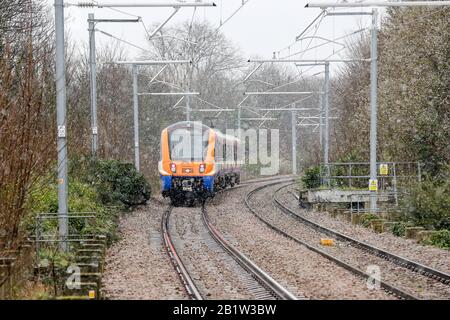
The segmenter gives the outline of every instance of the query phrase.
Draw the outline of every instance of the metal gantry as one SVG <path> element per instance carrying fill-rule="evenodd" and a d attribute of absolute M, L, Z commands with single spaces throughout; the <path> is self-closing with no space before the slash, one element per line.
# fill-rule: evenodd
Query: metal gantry
<path fill-rule="evenodd" d="M 327 86 L 325 86 L 323 91 L 287 91 L 283 92 L 279 91 L 270 91 L 244 92 L 245 97 L 237 107 L 238 109 L 238 128 L 240 133 L 241 112 L 242 104 L 249 96 L 266 95 L 278 96 L 283 95 L 305 95 L 310 96 L 314 94 L 322 95 L 323 94 L 327 95 Z M 295 108 L 295 103 L 292 103 L 293 107 L 288 110 L 291 112 L 291 122 L 292 144 L 292 170 L 293 174 L 297 174 L 297 166 L 296 155 L 297 157 L 296 136 L 297 118 L 296 111 L 302 110 L 306 108 Z M 248 62 L 252 62 L 259 63 L 245 78 L 243 82 L 248 81 L 251 76 L 265 63 L 299 63 L 304 62 L 317 63 L 318 60 L 290 59 L 249 59 Z M 276 109 L 274 110 L 269 108 L 269 109 L 264 110 L 268 112 L 273 111 L 288 111 L 283 108 Z M 266 116 L 261 120 L 267 121 Z M 302 119 L 310 118 L 312 117 L 301 117 Z M 299 124 L 303 126 L 303 123 Z"/>
<path fill-rule="evenodd" d="M 292 107 L 284 108 L 285 107 L 279 108 L 263 108 L 258 110 L 264 111 L 281 112 L 291 112 L 291 130 L 292 142 L 291 146 L 292 156 L 292 173 L 296 175 L 298 171 L 297 164 L 297 126 L 301 127 L 318 126 L 318 124 L 314 123 L 305 123 L 302 121 L 307 120 L 316 119 L 320 120 L 321 118 L 320 114 L 321 112 L 320 108 L 307 108 L 295 107 L 296 103 L 292 103 Z M 298 116 L 297 113 L 302 111 L 320 111 L 319 116 L 302 115 Z M 297 120 L 301 120 L 298 124 Z"/>
<path fill-rule="evenodd" d="M 401 1 L 397 2 L 391 1 L 381 1 L 377 2 L 371 1 L 364 2 L 341 2 L 343 3 L 328 2 L 308 3 L 304 6 L 307 8 L 323 8 L 321 9 L 330 8 L 348 8 L 371 7 L 404 7 L 427 6 L 450 6 L 450 1 Z"/>
<path fill-rule="evenodd" d="M 163 65 L 163 69 L 165 69 L 167 65 L 180 64 L 189 64 L 192 62 L 189 60 L 144 60 L 142 61 L 116 61 L 115 64 L 123 64 L 132 66 L 133 89 L 133 114 L 134 136 L 134 149 L 135 167 L 138 172 L 140 169 L 140 152 L 139 109 L 139 96 L 143 95 L 158 96 L 178 96 L 195 95 L 200 93 L 192 92 L 139 92 L 138 79 L 138 67 L 148 65 Z M 158 72 L 157 76 L 158 75 L 162 72 Z"/>
<path fill-rule="evenodd" d="M 297 125 L 296 118 L 296 110 L 292 110 L 291 113 L 291 133 L 292 163 L 292 174 L 296 175 L 297 173 L 297 134 L 296 129 Z M 292 106 L 295 108 L 295 105 Z"/>
<path fill-rule="evenodd" d="M 377 182 L 377 132 L 377 63 L 378 59 L 377 54 L 377 32 L 378 10 L 374 8 L 371 13 L 372 17 L 371 34 L 371 77 L 371 96 L 370 101 L 371 105 L 370 128 L 370 178 L 369 182 L 370 196 L 370 208 L 372 212 L 377 212 Z M 450 6 L 450 1 L 413 1 L 393 2 L 389 1 L 385 2 L 371 2 L 346 3 L 348 2 L 338 3 L 310 3 L 306 4 L 305 8 L 319 8 L 323 9 L 330 8 L 350 8 L 373 7 L 406 7 L 429 6 L 433 7 L 440 6 Z M 366 15 L 371 14 L 366 12 L 352 12 L 351 15 Z M 342 12 L 339 14 L 343 15 L 346 13 Z M 371 188 L 370 186 L 376 186 Z"/>
<path fill-rule="evenodd" d="M 371 61 L 371 104 L 370 149 L 370 178 L 369 185 L 377 183 L 376 152 L 377 120 L 377 106 L 376 102 L 377 88 L 377 30 L 378 10 L 373 8 L 371 13 L 365 12 L 352 12 L 351 15 L 372 15 L 371 40 L 371 55 L 370 59 L 356 59 L 359 61 Z M 324 138 L 324 162 L 328 177 L 330 175 L 328 163 L 329 161 L 329 141 L 328 104 L 328 93 L 325 96 L 326 103 L 325 101 L 325 122 L 326 132 Z M 377 194 L 375 189 L 370 192 L 370 205 L 371 211 L 375 212 L 377 209 Z M 329 60 L 325 64 L 325 78 L 329 77 Z M 352 59 L 338 59 L 334 62 L 346 62 L 357 61 Z M 339 15 L 345 16 L 346 12 L 339 12 Z M 327 78 L 324 85 L 328 86 L 329 81 Z M 322 4 L 321 8 L 323 9 L 329 7 Z M 306 7 L 312 7 L 316 5 L 307 4 Z M 324 89 L 327 93 L 329 89 L 328 87 Z M 353 5 L 357 8 L 357 4 Z"/>
<path fill-rule="evenodd" d="M 318 91 L 314 92 L 271 92 L 273 91 L 265 92 L 245 92 L 245 96 L 261 94 L 274 95 L 289 94 L 293 95 L 310 94 L 319 94 L 323 95 L 323 106 L 325 133 L 322 132 L 322 119 L 319 123 L 320 133 L 320 138 L 323 143 L 321 141 L 323 156 L 323 160 L 326 165 L 329 161 L 329 136 L 330 138 L 329 121 L 330 118 L 329 113 L 330 108 L 329 103 L 329 98 L 330 90 L 329 85 L 330 63 L 345 63 L 357 61 L 368 62 L 372 59 L 249 59 L 248 62 L 255 62 L 260 64 L 245 78 L 247 79 L 264 63 L 282 62 L 289 63 L 295 63 L 296 66 L 315 66 L 324 65 L 325 71 L 324 88 L 322 92 Z"/>
<path fill-rule="evenodd" d="M 134 3 L 130 2 L 118 3 L 83 2 L 72 4 L 64 3 L 64 0 L 54 0 L 55 14 L 55 38 L 56 42 L 55 53 L 56 102 L 57 116 L 57 146 L 58 162 L 57 166 L 58 198 L 58 205 L 60 249 L 66 252 L 67 248 L 68 220 L 68 179 L 67 132 L 67 128 L 66 113 L 67 109 L 66 86 L 66 79 L 65 74 L 66 70 L 65 59 L 64 34 L 65 29 L 64 22 L 64 8 L 69 7 L 92 8 L 105 8 L 124 7 L 145 8 L 156 7 L 165 8 L 170 7 L 174 8 L 183 7 L 206 7 L 217 6 L 212 2 L 206 3 L 200 2 L 186 3 L 188 2 L 146 3 Z"/>
<path fill-rule="evenodd" d="M 97 23 L 133 23 L 140 22 L 140 19 L 95 19 L 93 12 L 88 14 L 89 48 L 89 54 L 90 76 L 90 89 L 91 97 L 90 95 L 91 105 L 91 144 L 92 154 L 95 158 L 97 156 L 98 144 L 97 103 L 97 97 L 96 74 L 96 55 L 95 32 L 95 27 Z"/>

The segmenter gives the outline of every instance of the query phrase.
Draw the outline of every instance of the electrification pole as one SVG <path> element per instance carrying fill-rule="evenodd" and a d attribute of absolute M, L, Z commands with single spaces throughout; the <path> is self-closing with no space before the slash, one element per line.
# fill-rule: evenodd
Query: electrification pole
<path fill-rule="evenodd" d="M 330 170 L 329 165 L 329 139 L 330 135 L 329 128 L 329 62 L 325 62 L 325 67 L 324 96 L 324 100 L 325 124 L 324 147 L 324 163 L 327 175 L 326 183 L 329 183 Z"/>
<path fill-rule="evenodd" d="M 319 132 L 320 134 L 319 141 L 321 148 L 322 153 L 323 151 L 323 110 L 324 112 L 323 103 L 323 95 L 319 95 L 319 107 L 320 111 L 319 128 Z"/>
<path fill-rule="evenodd" d="M 370 212 L 377 212 L 377 193 L 378 189 L 377 172 L 377 30 L 378 10 L 373 8 L 372 13 L 372 23 L 371 46 L 371 95 L 370 99 L 371 105 L 370 130 L 370 179 L 369 183 L 370 197 Z"/>
<path fill-rule="evenodd" d="M 88 13 L 89 49 L 89 54 L 90 76 L 90 88 L 91 110 L 91 141 L 92 156 L 95 157 L 97 156 L 98 146 L 98 131 L 97 108 L 97 96 L 96 73 L 96 62 L 95 27 L 97 23 L 128 23 L 132 22 L 136 23 L 142 21 L 139 19 L 95 19 L 93 13 Z"/>
<path fill-rule="evenodd" d="M 324 164 L 326 168 L 329 177 L 329 135 L 330 137 L 329 128 L 329 65 L 332 61 L 334 63 L 341 62 L 346 63 L 356 61 L 369 61 L 370 59 L 298 59 L 249 59 L 248 62 L 252 62 L 265 63 L 269 62 L 271 63 L 275 62 L 284 63 L 294 63 L 298 66 L 325 65 L 325 79 L 324 88 L 323 92 L 245 92 L 244 95 L 287 95 L 310 94 L 318 93 L 322 95 L 323 94 L 324 99 L 325 127 L 323 152 Z M 246 79 L 249 77 L 247 75 Z"/>
<path fill-rule="evenodd" d="M 242 107 L 238 106 L 238 117 L 237 115 L 238 127 L 237 125 L 238 131 L 239 136 L 240 138 L 241 122 L 241 108 Z"/>
<path fill-rule="evenodd" d="M 64 4 L 64 0 L 54 0 L 55 14 L 55 39 L 56 46 L 55 50 L 56 92 L 57 126 L 57 160 L 58 166 L 57 170 L 58 184 L 58 216 L 60 244 L 60 250 L 67 251 L 68 223 L 68 181 L 67 162 L 68 164 L 67 149 L 66 94 L 65 59 L 64 26 L 64 7 L 97 8 L 132 7 L 138 8 L 155 7 L 171 7 L 175 8 L 186 7 L 216 7 L 215 3 L 210 3 L 198 2 L 190 3 L 182 2 L 143 4 L 127 2 L 121 3 L 103 3 L 93 2 L 68 3 Z"/>
<path fill-rule="evenodd" d="M 370 178 L 369 182 L 370 200 L 370 210 L 373 212 L 377 210 L 377 193 L 378 189 L 377 174 L 377 165 L 376 161 L 377 157 L 377 27 L 378 13 L 377 9 L 373 9 L 372 13 L 362 12 L 358 13 L 352 12 L 340 12 L 327 15 L 363 15 L 372 14 L 371 53 L 371 107 L 370 142 Z M 350 8 L 373 7 L 417 7 L 426 6 L 431 7 L 446 6 L 450 6 L 450 1 L 400 1 L 396 2 L 390 1 L 381 1 L 377 2 L 367 1 L 366 2 L 350 3 L 345 2 L 341 3 L 324 2 L 320 3 L 307 3 L 305 7 L 310 8 L 320 8 L 323 10 L 327 8 Z"/>
<path fill-rule="evenodd" d="M 292 109 L 291 114 L 291 122 L 292 142 L 292 174 L 296 175 L 297 173 L 297 153 L 296 146 L 297 142 L 296 140 L 297 136 L 296 129 L 297 124 L 296 119 L 296 111 Z M 295 108 L 295 105 L 293 105 L 293 108 Z"/>
<path fill-rule="evenodd" d="M 93 12 L 88 14 L 89 34 L 89 43 L 90 71 L 91 101 L 91 122 L 92 144 L 92 153 L 93 157 L 97 157 L 98 143 L 98 136 L 97 113 L 97 102 L 96 79 L 96 62 L 95 39 L 95 27 L 94 16 Z"/>
<path fill-rule="evenodd" d="M 190 90 L 191 71 L 189 64 L 186 69 L 186 92 L 189 92 Z M 190 121 L 190 95 L 186 95 L 185 97 L 186 107 L 186 121 Z"/>
<path fill-rule="evenodd" d="M 188 60 L 158 60 L 156 61 L 116 61 L 115 64 L 124 64 L 132 66 L 133 88 L 133 111 L 134 133 L 134 146 L 135 166 L 137 171 L 141 170 L 140 169 L 140 149 L 139 126 L 139 95 L 151 95 L 155 96 L 168 95 L 189 95 L 193 93 L 180 93 L 176 92 L 168 93 L 139 93 L 138 80 L 138 67 L 144 65 L 162 65 L 166 66 L 169 64 L 187 64 L 192 63 Z"/>
<path fill-rule="evenodd" d="M 140 169 L 140 161 L 139 138 L 139 116 L 138 93 L 138 72 L 137 67 L 134 63 L 132 66 L 133 88 L 133 108 L 134 130 L 134 144 L 135 162 L 135 166 L 137 171 L 141 170 Z"/>
<path fill-rule="evenodd" d="M 58 207 L 60 248 L 63 252 L 68 250 L 67 244 L 68 228 L 68 181 L 67 158 L 66 101 L 65 53 L 64 38 L 64 5 L 63 0 L 55 0 L 55 27 L 56 49 L 56 96 L 57 118 L 57 150 L 58 166 L 57 170 L 58 184 Z"/>

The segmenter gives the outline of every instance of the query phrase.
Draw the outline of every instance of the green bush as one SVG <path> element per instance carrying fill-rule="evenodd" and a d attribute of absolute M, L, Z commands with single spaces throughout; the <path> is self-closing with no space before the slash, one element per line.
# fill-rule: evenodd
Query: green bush
<path fill-rule="evenodd" d="M 143 175 L 136 170 L 133 164 L 120 162 L 115 160 L 98 160 L 91 165 L 91 174 L 89 177 L 92 183 L 95 187 L 99 195 L 101 202 L 108 205 L 115 204 L 119 202 L 129 207 L 133 207 L 139 205 L 144 204 L 150 199 L 151 191 L 151 187 Z"/>
<path fill-rule="evenodd" d="M 448 179 L 443 182 L 438 183 L 431 181 L 425 181 L 412 188 L 411 192 L 404 200 L 404 205 L 406 208 L 406 216 L 416 225 L 431 229 L 439 230 L 444 229 L 450 229 L 450 179 Z"/>
<path fill-rule="evenodd" d="M 98 202 L 98 197 L 95 189 L 91 186 L 78 180 L 70 180 L 69 185 L 69 191 L 68 206 L 69 212 L 95 212 L 105 210 L 104 206 Z M 35 212 L 54 213 L 58 212 L 58 203 L 57 184 L 51 184 L 41 185 L 40 183 L 39 188 L 31 193 L 30 203 L 31 211 Z"/>
<path fill-rule="evenodd" d="M 87 158 L 75 158 L 74 162 L 70 162 L 69 177 L 69 188 L 68 207 L 69 215 L 80 213 L 93 213 L 96 217 L 82 218 L 69 218 L 69 233 L 78 235 L 97 234 L 107 235 L 108 244 L 117 239 L 117 214 L 123 205 L 130 207 L 140 204 L 144 204 L 150 197 L 150 186 L 142 175 L 136 171 L 133 165 L 113 160 L 94 160 Z M 58 192 L 56 183 L 47 183 L 41 180 L 32 187 L 27 203 L 30 214 L 22 221 L 22 227 L 32 234 L 36 229 L 36 213 L 58 213 Z M 58 225 L 58 219 L 41 219 L 40 228 L 42 234 L 51 235 L 57 235 Z M 50 182 L 55 179 L 50 177 Z"/>
<path fill-rule="evenodd" d="M 360 223 L 365 227 L 370 227 L 371 223 L 371 221 L 376 219 L 380 219 L 381 218 L 377 215 L 372 213 L 366 213 L 361 215 Z"/>
<path fill-rule="evenodd" d="M 303 186 L 308 189 L 312 189 L 319 188 L 321 184 L 320 169 L 319 167 L 315 166 L 316 167 L 311 167 L 306 170 L 302 178 Z"/>
<path fill-rule="evenodd" d="M 450 249 L 450 230 L 441 230 L 431 236 L 430 243 L 431 244 L 438 247 L 446 249 Z"/>
<path fill-rule="evenodd" d="M 391 232 L 396 236 L 401 237 L 405 236 L 406 232 L 406 228 L 409 226 L 413 226 L 409 223 L 405 222 L 398 222 L 392 227 Z"/>
<path fill-rule="evenodd" d="M 96 218 L 78 219 L 69 219 L 69 232 L 72 234 L 102 234 L 107 235 L 109 240 L 114 236 L 115 226 L 115 212 L 111 209 L 106 207 L 100 202 L 95 188 L 92 186 L 77 180 L 70 180 L 69 187 L 69 194 L 68 203 L 69 215 L 79 213 L 85 213 L 89 212 L 94 213 Z M 39 184 L 31 194 L 29 201 L 29 207 L 32 214 L 24 222 L 26 227 L 30 232 L 34 227 L 35 223 L 34 219 L 37 213 L 58 213 L 58 205 L 57 184 Z M 46 233 L 56 233 L 58 224 L 58 219 L 43 219 L 41 225 L 41 232 Z"/>

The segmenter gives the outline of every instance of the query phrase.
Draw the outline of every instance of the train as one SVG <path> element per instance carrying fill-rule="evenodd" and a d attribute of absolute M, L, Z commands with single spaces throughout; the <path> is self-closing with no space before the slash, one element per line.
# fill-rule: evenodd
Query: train
<path fill-rule="evenodd" d="M 162 197 L 169 197 L 173 205 L 180 205 L 185 203 L 192 204 L 198 200 L 204 200 L 215 195 L 218 190 L 233 186 L 240 183 L 242 162 L 239 157 L 240 140 L 233 136 L 226 135 L 197 121 L 182 121 L 171 125 L 163 129 L 161 135 L 161 153 L 158 165 L 161 181 Z"/>

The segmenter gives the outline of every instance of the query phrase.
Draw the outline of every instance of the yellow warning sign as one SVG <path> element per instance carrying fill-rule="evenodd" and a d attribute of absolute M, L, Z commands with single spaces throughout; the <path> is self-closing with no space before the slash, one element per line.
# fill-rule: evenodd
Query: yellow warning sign
<path fill-rule="evenodd" d="M 89 295 L 89 299 L 95 299 L 96 295 L 96 294 L 95 290 L 89 290 L 88 297 Z"/>
<path fill-rule="evenodd" d="M 369 190 L 372 191 L 377 191 L 378 189 L 378 180 L 376 179 L 370 179 L 369 182 Z"/>
<path fill-rule="evenodd" d="M 380 169 L 380 175 L 388 175 L 388 164 L 380 164 L 379 171 Z"/>

